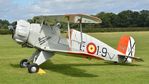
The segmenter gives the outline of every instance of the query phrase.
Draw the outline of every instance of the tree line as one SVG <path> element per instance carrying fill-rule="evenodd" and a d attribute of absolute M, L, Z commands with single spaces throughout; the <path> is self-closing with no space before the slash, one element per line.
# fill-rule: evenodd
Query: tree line
<path fill-rule="evenodd" d="M 128 10 L 124 10 L 126 11 L 123 11 L 117 14 L 113 13 L 109 13 L 101 12 L 95 15 L 96 16 L 101 19 L 102 19 L 101 27 L 149 27 L 149 12 L 148 10 L 134 11 Z"/>
<path fill-rule="evenodd" d="M 10 24 L 8 20 L 4 20 L 0 19 L 0 29 L 7 29 L 9 24 Z"/>
<path fill-rule="evenodd" d="M 104 12 L 96 13 L 98 14 L 92 16 L 95 16 L 101 19 L 102 21 L 102 23 L 100 24 L 89 24 L 83 25 L 87 28 L 91 27 L 98 28 L 122 28 L 126 27 L 124 28 L 129 27 L 149 27 L 149 10 L 134 11 L 130 10 L 127 10 L 120 12 L 116 14 L 117 13 L 111 13 L 113 12 L 109 13 Z M 48 19 L 47 22 L 48 23 L 50 24 L 53 23 L 53 18 L 50 18 L 50 16 L 38 16 L 34 17 L 35 18 L 28 20 L 31 22 L 36 22 L 41 23 L 43 19 L 43 17 L 47 19 Z M 78 25 L 72 25 L 76 27 Z M 64 27 L 65 29 L 66 24 Z M 63 26 L 63 23 L 62 24 Z"/>
<path fill-rule="evenodd" d="M 88 27 L 103 28 L 115 28 L 119 27 L 117 28 L 130 27 L 149 27 L 149 10 L 134 11 L 130 10 L 127 10 L 120 12 L 116 14 L 117 13 L 111 13 L 113 12 L 109 13 L 104 12 L 96 13 L 98 14 L 92 16 L 95 16 L 101 19 L 102 21 L 102 23 L 100 24 L 87 24 L 83 26 Z M 7 29 L 9 24 L 13 24 L 13 23 L 17 21 L 15 21 L 11 23 L 7 20 L 4 20 L 0 19 L 0 29 Z M 34 18 L 30 19 L 27 20 L 32 23 L 37 23 L 35 22 L 41 23 L 43 19 L 40 19 L 41 16 L 35 16 Z M 51 21 L 53 20 L 48 20 L 51 25 Z M 64 28 L 66 26 L 65 24 Z M 78 25 L 73 25 L 76 26 Z M 63 22 L 62 24 L 64 24 Z"/>

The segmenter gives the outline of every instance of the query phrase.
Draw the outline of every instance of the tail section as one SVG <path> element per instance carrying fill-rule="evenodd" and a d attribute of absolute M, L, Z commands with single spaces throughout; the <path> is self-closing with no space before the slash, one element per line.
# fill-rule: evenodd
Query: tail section
<path fill-rule="evenodd" d="M 123 59 L 121 59 L 121 62 L 130 63 L 132 62 L 132 58 L 130 57 L 134 57 L 135 53 L 135 40 L 130 36 L 125 35 L 121 37 L 119 42 L 118 45 L 117 50 L 124 54 L 126 56 L 128 56 Z"/>

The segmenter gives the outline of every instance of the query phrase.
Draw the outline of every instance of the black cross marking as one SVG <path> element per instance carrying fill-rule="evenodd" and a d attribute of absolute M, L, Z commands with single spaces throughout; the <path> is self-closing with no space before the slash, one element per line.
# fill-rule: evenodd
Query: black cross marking
<path fill-rule="evenodd" d="M 130 49 L 131 49 L 128 55 L 128 58 L 127 56 L 124 62 L 125 63 L 129 57 L 129 54 L 131 57 L 133 53 L 132 50 L 134 48 L 135 44 L 134 42 L 133 46 L 130 38 L 129 37 L 130 43 Z"/>

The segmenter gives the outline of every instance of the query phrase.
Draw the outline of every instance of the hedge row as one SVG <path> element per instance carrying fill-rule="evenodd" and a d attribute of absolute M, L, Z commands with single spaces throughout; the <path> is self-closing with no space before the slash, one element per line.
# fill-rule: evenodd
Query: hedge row
<path fill-rule="evenodd" d="M 3 35 L 7 34 L 11 34 L 11 32 L 7 29 L 0 29 L 0 34 Z"/>
<path fill-rule="evenodd" d="M 91 28 L 85 29 L 84 27 L 83 32 L 122 32 L 135 31 L 149 31 L 149 28 L 147 27 L 138 27 L 132 28 L 134 27 L 130 28 L 131 27 L 127 28 Z"/>

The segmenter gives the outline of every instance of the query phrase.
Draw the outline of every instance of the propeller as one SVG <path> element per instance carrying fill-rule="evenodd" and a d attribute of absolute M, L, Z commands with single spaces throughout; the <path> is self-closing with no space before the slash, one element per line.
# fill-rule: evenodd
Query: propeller
<path fill-rule="evenodd" d="M 12 35 L 12 39 L 14 36 L 15 31 L 17 23 L 18 22 L 16 22 L 12 23 L 12 24 L 8 26 L 8 29 L 11 31 Z"/>

